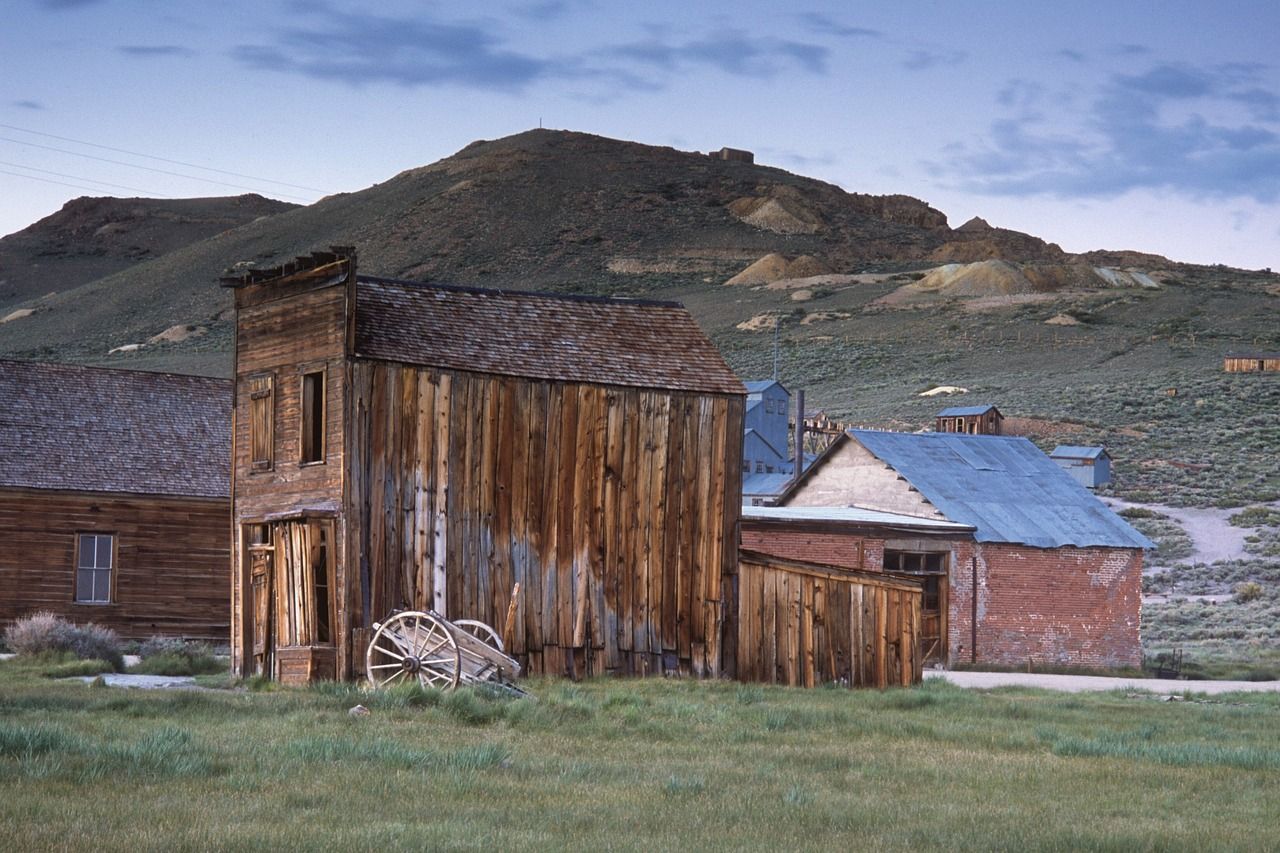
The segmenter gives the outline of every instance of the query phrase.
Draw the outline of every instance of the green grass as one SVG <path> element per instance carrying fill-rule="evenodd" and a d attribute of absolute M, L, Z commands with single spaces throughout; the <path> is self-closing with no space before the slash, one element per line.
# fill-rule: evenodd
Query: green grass
<path fill-rule="evenodd" d="M 1280 750 L 1274 738 L 1280 695 L 1247 695 L 1165 704 L 1146 694 L 1071 695 L 1029 690 L 966 691 L 939 683 L 895 691 L 798 690 L 694 681 L 532 681 L 535 700 L 415 690 L 368 694 L 346 684 L 305 690 L 139 692 L 49 682 L 33 668 L 0 663 L 0 824 L 12 849 L 179 850 L 372 849 L 914 849 L 967 848 L 1038 849 L 1265 848 L 1280 845 Z M 366 718 L 346 713 L 357 701 L 372 710 Z"/>

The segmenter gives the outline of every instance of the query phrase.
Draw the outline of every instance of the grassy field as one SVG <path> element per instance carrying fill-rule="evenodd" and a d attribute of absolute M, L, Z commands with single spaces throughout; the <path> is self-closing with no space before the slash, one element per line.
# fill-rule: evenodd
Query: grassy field
<path fill-rule="evenodd" d="M 1261 849 L 1280 845 L 1280 749 L 1275 742 L 1280 696 L 1268 694 L 1170 703 L 1145 694 L 1068 695 L 1026 690 L 970 692 L 939 683 L 897 691 L 790 690 L 731 684 L 659 681 L 532 682 L 536 700 L 496 700 L 470 692 L 362 694 L 347 686 L 271 691 L 137 692 L 50 681 L 36 668 L 0 663 L 0 824 L 7 849 L 131 850 L 418 849 L 913 849 L 924 848 L 1111 849 Z M 372 709 L 366 718 L 346 713 L 357 701 Z"/>

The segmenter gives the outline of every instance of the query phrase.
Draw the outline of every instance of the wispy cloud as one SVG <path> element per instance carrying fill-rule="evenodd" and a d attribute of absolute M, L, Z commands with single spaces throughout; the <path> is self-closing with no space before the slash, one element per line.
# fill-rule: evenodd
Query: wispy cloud
<path fill-rule="evenodd" d="M 920 71 L 945 66 L 954 66 L 962 63 L 966 60 L 968 55 L 965 51 L 950 49 L 917 49 L 912 51 L 902 63 L 902 67 L 914 71 Z"/>
<path fill-rule="evenodd" d="M 800 22 L 808 31 L 821 35 L 833 35 L 846 38 L 878 38 L 883 35 L 882 31 L 863 27 L 843 24 L 824 14 L 813 12 L 807 12 L 799 15 Z"/>
<path fill-rule="evenodd" d="M 696 67 L 711 68 L 730 75 L 769 78 L 790 70 L 817 74 L 826 72 L 829 50 L 823 45 L 769 36 L 758 36 L 730 27 L 692 36 L 676 35 L 662 27 L 650 27 L 644 38 L 556 55 L 540 55 L 511 47 L 499 23 L 488 20 L 445 20 L 424 15 L 410 18 L 347 14 L 318 1 L 294 4 L 295 15 L 308 22 L 277 31 L 266 43 L 238 45 L 232 52 L 234 59 L 249 67 L 357 85 L 389 83 L 412 87 L 443 84 L 484 90 L 518 92 L 537 82 L 553 79 L 591 85 L 610 92 L 661 88 L 682 71 Z M 557 13 L 558 3 L 540 3 L 526 10 L 546 17 Z"/>
<path fill-rule="evenodd" d="M 124 45 L 117 48 L 119 52 L 129 57 L 138 58 L 185 57 L 190 57 L 196 55 L 194 50 L 179 45 Z"/>
<path fill-rule="evenodd" d="M 549 21 L 559 19 L 567 15 L 571 4 L 565 0 L 541 0 L 541 2 L 534 2 L 520 3 L 512 7 L 512 12 L 520 17 L 535 21 Z"/>
<path fill-rule="evenodd" d="M 1066 48 L 1057 51 L 1057 55 L 1063 58 L 1070 60 L 1074 62 L 1081 63 L 1085 61 L 1086 56 L 1082 51 Z"/>
<path fill-rule="evenodd" d="M 1262 68 L 1235 64 L 1199 66 L 1182 63 L 1159 63 L 1133 74 L 1114 74 L 1100 87 L 1081 115 L 1070 117 L 1037 106 L 1047 93 L 1018 83 L 1010 84 L 996 100 L 1012 114 L 992 123 L 983 147 L 961 147 L 936 169 L 970 191 L 1009 196 L 1111 197 L 1136 189 L 1160 189 L 1198 198 L 1250 198 L 1267 204 L 1280 198 L 1280 97 L 1266 86 Z"/>
<path fill-rule="evenodd" d="M 18 100 L 11 102 L 11 105 L 22 109 L 33 110 L 41 110 L 45 109 L 44 104 L 38 101 L 32 100 Z"/>
<path fill-rule="evenodd" d="M 59 10 L 70 9 L 89 6 L 102 2 L 104 0 L 37 0 L 38 5 L 45 8 L 53 10 Z"/>

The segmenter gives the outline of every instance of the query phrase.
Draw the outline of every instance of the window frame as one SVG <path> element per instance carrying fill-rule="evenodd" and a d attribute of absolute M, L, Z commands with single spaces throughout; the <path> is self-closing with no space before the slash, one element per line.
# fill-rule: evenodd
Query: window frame
<path fill-rule="evenodd" d="M 116 580 L 118 572 L 118 535 L 113 531 L 82 530 L 75 533 L 73 564 L 72 601 L 75 605 L 96 606 L 104 606 L 116 603 Z M 95 598 L 83 599 L 80 596 L 80 571 L 91 571 L 95 576 L 92 585 L 92 591 L 97 592 L 97 574 L 106 571 L 106 599 Z M 109 565 L 104 569 L 96 564 L 99 538 L 107 538 L 110 542 Z M 84 537 L 94 537 L 94 566 L 81 567 Z"/>
<path fill-rule="evenodd" d="M 326 363 L 300 365 L 299 372 L 298 462 L 301 467 L 326 464 L 327 459 L 327 377 L 328 371 Z M 317 376 L 320 395 L 319 411 L 311 411 L 308 407 L 307 381 L 309 377 Z M 310 443 L 318 437 L 311 436 L 313 419 L 317 413 L 319 417 L 318 447 L 310 448 Z M 309 459 L 307 452 L 309 448 L 315 451 L 317 458 Z"/>

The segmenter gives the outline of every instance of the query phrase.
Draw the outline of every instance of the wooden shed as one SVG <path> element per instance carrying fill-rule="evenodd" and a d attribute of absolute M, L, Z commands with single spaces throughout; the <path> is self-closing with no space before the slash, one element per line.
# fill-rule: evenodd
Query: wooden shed
<path fill-rule="evenodd" d="M 48 611 L 76 623 L 97 622 L 130 639 L 167 635 L 224 643 L 229 639 L 229 472 L 231 383 L 220 379 L 28 362 L 0 361 L 0 576 L 0 626 L 37 611 Z"/>
<path fill-rule="evenodd" d="M 398 608 L 433 609 L 447 616 L 503 625 L 514 584 L 520 584 L 514 629 L 506 647 L 532 674 L 681 673 L 714 676 L 723 671 L 722 630 L 728 605 L 724 580 L 735 574 L 745 389 L 687 312 L 676 303 L 567 296 L 432 285 L 357 276 L 354 251 L 337 249 L 223 281 L 235 289 L 236 321 L 233 511 L 236 535 L 233 583 L 233 667 L 241 674 L 261 673 L 288 682 L 359 676 L 372 624 Z"/>
<path fill-rule="evenodd" d="M 737 622 L 737 677 L 741 680 L 809 687 L 828 684 L 856 687 L 886 687 L 917 684 L 923 675 L 920 645 L 922 584 L 912 579 L 796 561 L 762 553 L 742 551 L 739 562 Z"/>
<path fill-rule="evenodd" d="M 1280 372 L 1280 352 L 1271 352 L 1252 351 L 1248 352 L 1237 352 L 1227 353 L 1224 357 L 1224 371 L 1230 373 L 1265 372 Z"/>
<path fill-rule="evenodd" d="M 935 431 L 941 433 L 955 433 L 977 435 L 1001 435 L 1003 431 L 1003 416 L 995 406 L 990 404 L 964 407 L 951 407 L 943 410 L 936 415 Z"/>

